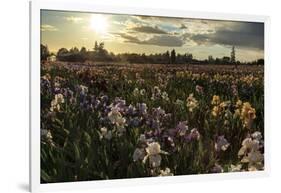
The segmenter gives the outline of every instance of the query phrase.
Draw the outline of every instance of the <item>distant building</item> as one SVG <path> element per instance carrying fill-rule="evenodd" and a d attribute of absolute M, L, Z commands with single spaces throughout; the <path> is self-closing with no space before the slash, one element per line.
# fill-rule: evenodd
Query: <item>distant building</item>
<path fill-rule="evenodd" d="M 52 56 L 47 57 L 47 61 L 51 62 L 55 62 L 57 59 L 55 55 L 50 55 Z"/>

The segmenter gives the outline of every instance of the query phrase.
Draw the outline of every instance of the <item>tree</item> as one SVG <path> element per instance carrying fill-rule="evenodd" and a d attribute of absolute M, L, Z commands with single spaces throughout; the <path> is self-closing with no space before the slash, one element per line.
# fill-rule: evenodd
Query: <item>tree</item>
<path fill-rule="evenodd" d="M 97 41 L 96 40 L 94 46 L 93 50 L 96 52 L 98 52 L 99 48 Z"/>
<path fill-rule="evenodd" d="M 258 59 L 257 61 L 257 65 L 264 65 L 264 59 Z"/>
<path fill-rule="evenodd" d="M 65 48 L 60 48 L 57 53 L 57 57 L 58 56 L 64 55 L 68 53 L 68 50 Z"/>
<path fill-rule="evenodd" d="M 81 62 L 85 61 L 83 60 L 80 52 L 78 48 L 76 47 L 74 47 L 69 50 L 69 54 L 67 58 L 68 58 L 68 61 L 75 62 Z"/>
<path fill-rule="evenodd" d="M 166 62 L 168 64 L 170 64 L 170 52 L 168 50 L 165 54 Z"/>
<path fill-rule="evenodd" d="M 193 55 L 190 53 L 186 53 L 186 62 L 192 62 L 193 58 Z"/>
<path fill-rule="evenodd" d="M 74 48 L 71 48 L 69 52 L 72 54 L 76 54 L 79 53 L 79 49 L 76 47 L 72 47 Z"/>
<path fill-rule="evenodd" d="M 102 42 L 98 45 L 100 46 L 98 47 L 100 52 L 103 51 L 104 51 L 104 42 Z"/>
<path fill-rule="evenodd" d="M 67 56 L 69 55 L 69 51 L 65 48 L 60 48 L 57 53 L 57 59 L 60 61 L 67 61 Z"/>
<path fill-rule="evenodd" d="M 112 59 L 109 54 L 107 50 L 104 47 L 104 42 L 97 43 L 99 42 L 95 41 L 95 44 L 93 50 L 94 50 L 92 54 L 92 60 L 97 61 L 111 61 Z"/>
<path fill-rule="evenodd" d="M 41 61 L 46 61 L 47 59 L 50 55 L 50 53 L 47 45 L 45 45 L 41 44 L 40 47 L 41 57 Z"/>
<path fill-rule="evenodd" d="M 208 58 L 208 63 L 210 64 L 214 63 L 214 59 L 212 55 L 209 55 Z"/>
<path fill-rule="evenodd" d="M 81 47 L 80 52 L 80 53 L 84 53 L 83 54 L 87 52 L 87 51 L 85 47 Z"/>
<path fill-rule="evenodd" d="M 229 64 L 231 59 L 229 58 L 231 57 L 226 56 L 225 55 L 222 59 L 223 64 Z"/>
<path fill-rule="evenodd" d="M 80 50 L 80 54 L 81 58 L 82 61 L 86 61 L 88 57 L 87 49 L 84 47 L 83 46 Z"/>
<path fill-rule="evenodd" d="M 235 48 L 233 45 L 232 47 L 230 59 L 230 62 L 231 64 L 235 64 L 235 68 L 237 68 L 237 65 L 235 55 Z"/>
<path fill-rule="evenodd" d="M 174 64 L 175 64 L 176 60 L 176 53 L 174 49 L 171 51 L 171 63 Z"/>

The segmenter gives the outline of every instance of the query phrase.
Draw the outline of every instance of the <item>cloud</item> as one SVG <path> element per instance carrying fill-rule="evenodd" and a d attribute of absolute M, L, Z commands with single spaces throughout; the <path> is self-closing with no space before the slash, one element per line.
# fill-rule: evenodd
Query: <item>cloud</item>
<path fill-rule="evenodd" d="M 176 25 L 183 20 L 182 18 L 170 17 L 166 17 L 150 16 L 133 16 L 137 19 L 142 22 L 153 22 L 159 24 L 168 23 L 172 25 L 172 24 Z"/>
<path fill-rule="evenodd" d="M 130 29 L 137 32 L 145 33 L 158 34 L 167 34 L 167 32 L 161 29 L 156 26 L 157 27 L 145 26 L 136 26 L 138 27 L 134 27 Z"/>
<path fill-rule="evenodd" d="M 70 17 L 65 17 L 66 20 L 74 23 L 78 23 L 82 21 L 84 19 L 80 17 L 68 16 Z"/>
<path fill-rule="evenodd" d="M 174 32 L 170 32 L 169 34 L 174 35 L 180 35 L 180 33 L 175 31 Z"/>
<path fill-rule="evenodd" d="M 54 26 L 46 24 L 42 24 L 44 25 L 41 25 L 41 31 L 58 31 L 58 29 Z"/>
<path fill-rule="evenodd" d="M 125 42 L 130 43 L 141 44 L 148 45 L 152 45 L 170 47 L 179 47 L 183 46 L 185 42 L 180 38 L 176 36 L 166 35 L 156 35 L 146 40 L 139 40 L 137 37 L 122 33 L 118 35 L 124 39 L 125 39 Z"/>
<path fill-rule="evenodd" d="M 185 38 L 186 37 L 200 45 L 203 44 L 210 44 L 231 45 L 238 46 L 257 49 L 262 50 L 264 49 L 264 25 L 261 23 L 236 23 L 236 24 L 231 27 L 233 28 L 220 28 L 213 32 L 215 33 L 203 34 L 185 34 Z"/>
<path fill-rule="evenodd" d="M 125 42 L 136 43 L 140 43 L 140 40 L 136 37 L 123 33 L 115 33 L 115 35 L 117 35 L 123 38 L 124 40 L 125 38 Z"/>
<path fill-rule="evenodd" d="M 144 44 L 154 45 L 161 46 L 176 47 L 180 47 L 184 45 L 184 41 L 178 37 L 177 36 L 163 35 L 161 36 L 154 36 L 150 39 L 146 41 L 143 41 Z"/>
<path fill-rule="evenodd" d="M 210 42 L 215 43 L 211 41 L 211 39 L 213 36 L 213 34 L 192 34 L 194 35 L 189 34 L 185 34 L 185 37 L 189 37 L 189 39 L 190 39 L 197 43 L 198 45 L 212 43 Z"/>

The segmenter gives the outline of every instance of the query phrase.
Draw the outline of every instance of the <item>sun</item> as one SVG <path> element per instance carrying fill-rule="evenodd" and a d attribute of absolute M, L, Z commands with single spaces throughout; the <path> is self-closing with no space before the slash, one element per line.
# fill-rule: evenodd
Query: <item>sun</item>
<path fill-rule="evenodd" d="M 108 23 L 106 17 L 105 17 L 101 15 L 93 15 L 91 18 L 90 23 L 90 27 L 97 33 L 103 34 L 107 33 Z"/>

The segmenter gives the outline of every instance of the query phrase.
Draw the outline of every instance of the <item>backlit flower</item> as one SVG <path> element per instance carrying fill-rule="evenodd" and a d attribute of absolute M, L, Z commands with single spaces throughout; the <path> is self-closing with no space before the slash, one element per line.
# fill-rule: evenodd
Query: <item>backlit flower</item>
<path fill-rule="evenodd" d="M 219 115 L 220 110 L 218 106 L 214 106 L 211 113 L 212 113 L 213 116 L 216 117 Z"/>
<path fill-rule="evenodd" d="M 88 93 L 88 87 L 83 85 L 79 85 L 80 94 L 85 95 Z"/>
<path fill-rule="evenodd" d="M 116 124 L 121 117 L 122 119 L 122 116 L 117 107 L 112 107 L 110 112 L 108 113 L 108 117 L 112 124 Z"/>
<path fill-rule="evenodd" d="M 163 100 L 168 101 L 169 101 L 169 97 L 167 92 L 162 92 L 161 96 Z"/>
<path fill-rule="evenodd" d="M 242 165 L 241 164 L 235 165 L 231 164 L 231 165 L 229 169 L 230 172 L 240 172 L 242 168 Z"/>
<path fill-rule="evenodd" d="M 149 163 L 151 167 L 156 168 L 154 167 L 159 167 L 161 165 L 161 161 L 162 159 L 160 155 L 158 154 L 154 155 L 150 155 L 149 158 Z"/>
<path fill-rule="evenodd" d="M 119 134 L 122 134 L 124 132 L 125 132 L 126 119 L 123 116 L 122 118 L 122 114 L 119 112 L 119 108 L 117 107 L 112 107 L 110 112 L 108 114 L 108 118 L 111 122 L 113 124 L 117 127 L 117 132 L 118 130 Z"/>
<path fill-rule="evenodd" d="M 159 87 L 157 86 L 155 86 L 152 91 L 152 95 L 151 99 L 154 100 L 162 98 L 161 97 L 161 91 Z"/>
<path fill-rule="evenodd" d="M 198 85 L 196 85 L 196 92 L 200 94 L 203 94 L 203 87 Z"/>
<path fill-rule="evenodd" d="M 177 132 L 179 135 L 180 136 L 184 136 L 186 133 L 188 129 L 187 122 L 185 121 L 181 122 L 179 122 L 176 128 Z"/>
<path fill-rule="evenodd" d="M 106 127 L 103 127 L 100 129 L 101 133 L 100 139 L 101 137 L 101 139 L 104 138 L 110 140 L 112 137 L 112 131 L 108 131 Z"/>
<path fill-rule="evenodd" d="M 153 143 L 149 143 L 147 147 L 145 148 L 147 155 L 144 157 L 143 162 L 145 163 L 148 158 L 149 160 L 150 166 L 153 167 L 159 167 L 161 163 L 161 159 L 162 159 L 160 154 L 167 154 L 167 153 L 161 150 L 161 147 L 159 143 L 157 142 L 151 142 Z"/>
<path fill-rule="evenodd" d="M 142 96 L 145 95 L 146 91 L 145 89 L 141 89 L 139 92 L 141 96 L 142 94 Z"/>
<path fill-rule="evenodd" d="M 212 104 L 213 105 L 218 105 L 220 102 L 220 97 L 218 95 L 214 95 L 212 99 L 211 105 Z"/>
<path fill-rule="evenodd" d="M 243 104 L 241 100 L 238 100 L 235 105 L 236 108 L 238 108 L 242 107 L 242 103 Z"/>
<path fill-rule="evenodd" d="M 194 109 L 198 107 L 198 101 L 194 98 L 193 93 L 189 95 L 186 101 L 188 103 L 186 105 L 189 111 L 189 112 L 193 112 Z"/>
<path fill-rule="evenodd" d="M 252 138 L 258 140 L 259 142 L 262 138 L 262 136 L 261 132 L 257 131 L 251 134 L 251 136 Z"/>
<path fill-rule="evenodd" d="M 148 143 L 148 147 L 146 149 L 147 154 L 150 155 L 156 155 L 161 153 L 161 148 L 159 143 L 157 142 L 153 142 L 149 144 Z"/>
<path fill-rule="evenodd" d="M 140 95 L 140 92 L 138 88 L 135 88 L 133 92 L 133 96 L 137 97 L 138 96 Z"/>
<path fill-rule="evenodd" d="M 64 103 L 64 96 L 61 94 L 56 94 L 55 97 L 55 101 L 56 99 L 57 103 L 62 104 L 60 103 Z"/>
<path fill-rule="evenodd" d="M 248 171 L 259 170 L 263 169 L 263 164 L 264 156 L 261 152 L 260 150 L 261 146 L 260 144 L 261 142 L 261 138 L 260 134 L 255 132 L 251 136 L 244 139 L 242 143 L 242 147 L 240 149 L 238 153 L 238 157 L 242 157 L 241 161 L 240 162 L 248 165 Z"/>
<path fill-rule="evenodd" d="M 62 102 L 63 104 L 64 102 L 64 96 L 61 94 L 56 94 L 55 97 L 51 102 L 50 112 L 51 111 L 56 111 L 60 112 Z"/>
<path fill-rule="evenodd" d="M 133 154 L 133 160 L 134 162 L 139 160 L 143 160 L 145 156 L 145 150 L 142 148 L 136 148 Z"/>
<path fill-rule="evenodd" d="M 256 111 L 251 105 L 249 102 L 244 102 L 242 108 L 240 118 L 241 118 L 243 122 L 243 126 L 249 129 L 251 128 L 253 121 L 256 117 Z"/>
<path fill-rule="evenodd" d="M 158 176 L 172 176 L 175 174 L 171 173 L 171 172 L 170 168 L 166 168 L 165 170 L 160 170 L 160 175 Z"/>
<path fill-rule="evenodd" d="M 215 147 L 216 151 L 226 151 L 230 144 L 229 143 L 225 138 L 224 136 L 219 136 L 217 139 L 216 144 L 215 142 Z"/>

